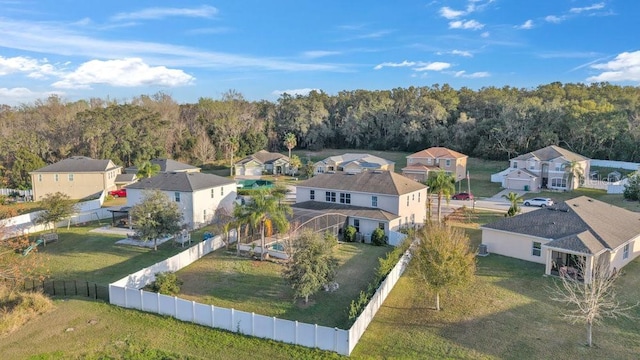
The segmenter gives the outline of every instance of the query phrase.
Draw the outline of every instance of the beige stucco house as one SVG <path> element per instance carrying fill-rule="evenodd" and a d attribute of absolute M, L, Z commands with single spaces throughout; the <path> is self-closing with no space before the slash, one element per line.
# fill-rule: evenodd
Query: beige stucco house
<path fill-rule="evenodd" d="M 429 176 L 429 172 L 442 170 L 449 175 L 453 175 L 457 182 L 467 177 L 467 162 L 468 156 L 444 147 L 432 147 L 407 156 L 407 166 L 402 169 L 402 174 L 416 181 L 425 182 Z"/>
<path fill-rule="evenodd" d="M 482 227 L 482 242 L 490 253 L 498 254 L 538 263 L 545 265 L 545 275 L 558 275 L 566 272 L 573 273 L 578 267 L 582 259 L 586 268 L 586 274 L 579 274 L 579 278 L 589 281 L 594 264 L 597 259 L 606 263 L 611 271 L 619 270 L 640 255 L 640 214 L 584 196 L 581 196 L 553 206 L 503 219 Z"/>
<path fill-rule="evenodd" d="M 122 167 L 116 165 L 110 160 L 99 160 L 81 156 L 74 156 L 34 171 L 30 173 L 32 182 L 34 201 L 40 201 L 47 194 L 59 192 L 66 194 L 72 199 L 82 199 L 86 197 L 99 194 L 104 191 L 112 190 L 116 188 L 116 177 L 122 172 Z"/>
<path fill-rule="evenodd" d="M 146 178 L 127 186 L 127 208 L 142 202 L 145 190 L 159 190 L 166 194 L 169 198 L 178 203 L 183 213 L 184 224 L 191 228 L 199 228 L 212 222 L 219 211 L 228 214 L 232 214 L 236 193 L 236 184 L 234 180 L 211 174 L 196 172 L 176 172 L 172 173 L 161 173 L 150 178 Z"/>
<path fill-rule="evenodd" d="M 510 160 L 510 166 L 508 170 L 503 171 L 501 177 L 492 176 L 492 179 L 496 179 L 501 182 L 503 187 L 507 189 L 533 191 L 537 191 L 541 189 L 550 189 L 568 191 L 572 190 L 580 186 L 580 179 L 574 176 L 570 176 L 567 169 L 573 161 L 580 167 L 583 175 L 588 175 L 590 170 L 589 159 L 585 157 L 554 145 L 551 145 L 541 149 L 525 154 L 516 157 Z"/>
<path fill-rule="evenodd" d="M 280 174 L 286 174 L 290 172 L 290 161 L 288 156 L 278 153 L 273 153 L 265 150 L 261 150 L 256 153 L 248 156 L 238 161 L 235 165 L 235 176 L 260 176 L 264 173 L 275 175 Z"/>
<path fill-rule="evenodd" d="M 314 174 L 346 172 L 347 173 L 358 173 L 366 171 L 372 171 L 377 170 L 394 172 L 395 163 L 393 162 L 379 157 L 364 153 L 347 153 L 329 157 L 314 164 Z"/>
<path fill-rule="evenodd" d="M 371 234 L 376 228 L 382 228 L 388 236 L 390 231 L 396 231 L 406 226 L 418 226 L 424 224 L 427 215 L 426 208 L 427 186 L 391 171 L 367 171 L 353 174 L 346 173 L 319 174 L 296 185 L 296 201 L 293 208 L 314 210 L 319 212 L 332 213 L 339 213 L 347 216 L 347 224 L 355 227 L 358 233 L 362 234 L 365 241 L 369 243 Z"/>

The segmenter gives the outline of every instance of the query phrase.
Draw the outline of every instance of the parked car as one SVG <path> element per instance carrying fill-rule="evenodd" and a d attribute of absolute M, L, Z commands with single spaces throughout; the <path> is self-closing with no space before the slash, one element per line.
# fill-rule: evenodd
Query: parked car
<path fill-rule="evenodd" d="M 472 193 L 462 192 L 452 196 L 452 199 L 455 200 L 473 200 L 474 198 L 474 197 Z"/>
<path fill-rule="evenodd" d="M 543 207 L 552 206 L 554 203 L 552 199 L 548 198 L 531 198 L 533 199 L 528 199 L 524 201 L 524 205 L 527 206 L 534 206 Z"/>
<path fill-rule="evenodd" d="M 109 195 L 110 195 L 116 198 L 122 197 L 126 197 L 127 195 L 126 190 L 127 189 L 123 188 L 121 189 L 120 189 L 109 191 Z"/>

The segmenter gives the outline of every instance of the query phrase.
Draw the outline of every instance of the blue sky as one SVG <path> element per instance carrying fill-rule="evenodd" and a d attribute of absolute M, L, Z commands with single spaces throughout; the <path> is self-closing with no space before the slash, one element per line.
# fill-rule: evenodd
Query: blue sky
<path fill-rule="evenodd" d="M 290 1 L 279 0 L 209 1 L 75 1 L 0 0 L 0 104 L 18 105 L 56 94 L 69 101 L 99 97 L 126 101 L 135 96 L 163 91 L 180 103 L 195 102 L 201 97 L 219 98 L 226 91 L 234 89 L 250 100 L 276 100 L 282 92 L 304 94 L 313 89 L 320 89 L 330 94 L 357 89 L 379 90 L 446 83 L 458 89 L 462 87 L 477 89 L 487 86 L 531 88 L 552 82 L 607 82 L 636 86 L 640 84 L 640 0 L 538 0 L 366 1 L 356 0 Z"/>

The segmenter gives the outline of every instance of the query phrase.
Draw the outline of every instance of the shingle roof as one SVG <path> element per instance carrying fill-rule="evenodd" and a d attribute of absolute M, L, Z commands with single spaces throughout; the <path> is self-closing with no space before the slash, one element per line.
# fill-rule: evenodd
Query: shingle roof
<path fill-rule="evenodd" d="M 167 191 L 194 192 L 193 191 L 212 188 L 235 183 L 234 180 L 222 177 L 216 175 L 197 172 L 178 172 L 174 173 L 161 173 L 150 178 L 146 178 L 127 186 L 128 189 L 155 189 Z"/>
<path fill-rule="evenodd" d="M 441 168 L 437 166 L 420 164 L 419 162 L 419 164 L 415 164 L 409 165 L 401 169 L 401 170 L 406 171 L 422 171 L 424 172 L 441 170 Z"/>
<path fill-rule="evenodd" d="M 396 173 L 388 171 L 367 171 L 355 174 L 338 173 L 332 174 L 319 174 L 309 179 L 298 184 L 299 187 L 306 187 L 319 189 L 342 190 L 349 191 L 391 195 L 400 195 L 427 188 L 425 185 Z"/>
<path fill-rule="evenodd" d="M 443 147 L 432 147 L 427 149 L 426 149 L 407 156 L 407 158 L 445 158 L 443 159 L 452 158 L 467 158 L 468 156 L 453 150 Z"/>
<path fill-rule="evenodd" d="M 34 171 L 31 173 L 67 173 L 74 172 L 78 173 L 83 172 L 103 172 L 119 168 L 121 167 L 115 165 L 111 160 L 99 160 L 81 156 L 74 156 L 44 167 Z"/>
<path fill-rule="evenodd" d="M 289 161 L 288 156 L 279 153 L 275 153 L 269 152 L 265 150 L 261 150 L 240 160 L 235 164 L 242 164 L 252 161 L 250 160 L 255 160 L 262 164 L 267 164 L 275 161 L 279 159 L 283 159 Z"/>
<path fill-rule="evenodd" d="M 487 228 L 534 236 L 553 240 L 546 245 L 549 246 L 595 254 L 604 249 L 614 249 L 640 234 L 640 214 L 584 196 L 580 196 L 550 207 L 504 219 L 482 226 Z"/>
<path fill-rule="evenodd" d="M 177 160 L 156 158 L 150 160 L 151 163 L 160 166 L 160 172 L 175 172 L 192 170 L 201 169 L 198 167 L 176 161 Z M 133 173 L 137 173 L 138 169 L 136 166 L 132 166 L 125 169 L 126 172 Z"/>
<path fill-rule="evenodd" d="M 326 213 L 331 212 L 339 213 L 347 216 L 372 219 L 377 220 L 390 221 L 399 217 L 399 216 L 384 210 L 371 208 L 347 205 L 343 204 L 314 201 L 307 201 L 305 202 L 297 203 L 292 205 L 293 208 L 318 211 Z"/>
<path fill-rule="evenodd" d="M 513 160 L 527 160 L 531 158 L 531 157 L 535 157 L 541 161 L 547 161 L 552 160 L 556 158 L 562 157 L 569 161 L 583 161 L 588 160 L 587 158 L 555 145 L 551 145 L 544 148 L 528 153 L 519 156 L 512 159 Z"/>
<path fill-rule="evenodd" d="M 372 168 L 381 167 L 386 165 L 395 164 L 394 162 L 384 159 L 383 158 L 365 153 L 347 153 L 340 155 L 332 156 L 318 162 L 319 163 L 326 163 L 332 161 L 344 167 L 347 163 L 356 162 L 363 166 Z"/>
<path fill-rule="evenodd" d="M 126 174 L 118 174 L 115 179 L 115 183 L 126 183 L 133 182 L 135 179 L 136 181 L 137 175 L 135 174 L 128 174 L 124 173 Z"/>

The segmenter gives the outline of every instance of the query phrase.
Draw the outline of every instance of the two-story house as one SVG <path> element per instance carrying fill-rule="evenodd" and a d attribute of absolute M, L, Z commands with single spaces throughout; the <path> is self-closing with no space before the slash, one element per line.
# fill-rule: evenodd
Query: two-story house
<path fill-rule="evenodd" d="M 423 225 L 426 217 L 427 186 L 391 171 L 366 171 L 359 173 L 350 173 L 320 174 L 296 185 L 296 202 L 294 208 L 314 210 L 329 213 L 339 213 L 347 216 L 347 223 L 354 226 L 358 232 L 364 236 L 365 241 L 370 241 L 370 235 L 377 228 L 383 229 L 387 235 L 392 231 L 396 231 L 405 226 Z"/>
<path fill-rule="evenodd" d="M 191 228 L 198 228 L 212 222 L 219 210 L 228 214 L 232 214 L 236 193 L 236 184 L 234 180 L 211 174 L 196 172 L 176 172 L 174 173 L 162 173 L 152 177 L 143 179 L 127 187 L 127 206 L 130 207 L 142 202 L 145 190 L 159 190 L 166 194 L 170 199 L 178 203 L 180 208 L 183 212 L 183 223 Z"/>
<path fill-rule="evenodd" d="M 377 170 L 394 172 L 395 163 L 393 162 L 379 157 L 364 153 L 347 153 L 329 157 L 314 164 L 314 173 L 317 174 L 338 172 L 353 173 L 358 173 L 366 171 L 372 171 Z"/>
<path fill-rule="evenodd" d="M 80 156 L 74 156 L 31 172 L 30 172 L 33 191 L 33 196 L 35 201 L 40 201 L 46 195 L 52 193 L 60 192 L 67 195 L 72 199 L 82 199 L 86 197 L 98 194 L 104 191 L 112 190 L 116 188 L 116 177 L 121 173 L 122 168 L 116 165 L 110 160 L 93 159 L 88 157 Z"/>
<path fill-rule="evenodd" d="M 289 173 L 290 169 L 290 160 L 288 156 L 278 153 L 273 153 L 265 150 L 261 150 L 240 160 L 235 165 L 235 176 L 260 176 L 264 173 L 275 175 Z"/>
<path fill-rule="evenodd" d="M 432 147 L 407 156 L 407 166 L 402 169 L 402 174 L 416 181 L 425 182 L 429 176 L 429 172 L 442 170 L 449 175 L 453 175 L 457 183 L 467 176 L 467 162 L 468 156 L 450 149 L 443 147 Z"/>
<path fill-rule="evenodd" d="M 580 177 L 571 175 L 570 167 L 572 162 L 582 170 L 578 171 L 583 174 L 589 174 L 589 159 L 585 157 L 554 145 L 551 145 L 541 149 L 515 157 L 510 160 L 510 167 L 502 179 L 502 186 L 507 189 L 512 189 L 530 191 L 537 191 L 544 188 L 559 190 L 572 190 L 580 186 Z"/>

